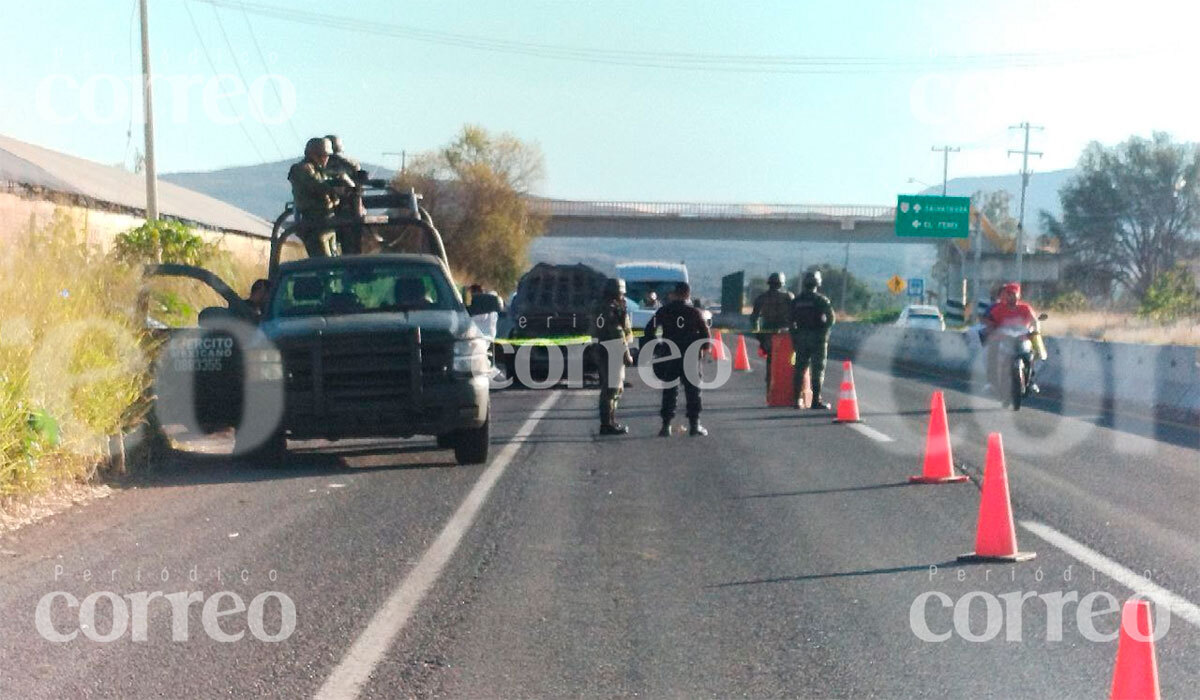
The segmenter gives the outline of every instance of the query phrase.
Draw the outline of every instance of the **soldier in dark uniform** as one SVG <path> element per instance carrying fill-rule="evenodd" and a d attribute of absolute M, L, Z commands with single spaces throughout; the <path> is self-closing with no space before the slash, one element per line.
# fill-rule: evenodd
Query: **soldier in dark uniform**
<path fill-rule="evenodd" d="M 793 294 L 782 289 L 785 283 L 785 275 L 779 271 L 770 274 L 767 281 L 768 290 L 756 298 L 749 318 L 752 329 L 757 332 L 757 340 L 767 359 L 766 382 L 770 382 L 771 352 L 774 333 L 789 329 L 791 324 L 791 309 L 794 298 Z"/>
<path fill-rule="evenodd" d="M 303 242 L 309 257 L 328 257 L 332 255 L 334 234 L 331 221 L 333 213 L 339 202 L 339 196 L 347 185 L 354 184 L 340 177 L 333 178 L 324 170 L 332 150 L 327 140 L 322 138 L 313 138 L 306 143 L 304 159 L 292 165 L 287 177 L 291 183 L 294 203 L 300 224 L 299 235 Z"/>
<path fill-rule="evenodd" d="M 619 435 L 628 433 L 628 428 L 616 422 L 616 411 L 624 386 L 625 367 L 634 364 L 627 346 L 632 338 L 631 323 L 625 300 L 625 281 L 618 278 L 611 278 L 605 282 L 604 295 L 594 314 L 592 334 L 597 341 L 600 386 L 599 411 L 601 435 Z"/>
<path fill-rule="evenodd" d="M 688 349 L 694 344 L 710 338 L 710 330 L 701 312 L 689 302 L 690 286 L 685 282 L 678 282 L 669 297 L 668 303 L 658 310 L 645 327 L 644 343 L 656 338 L 658 329 L 662 329 L 662 338 L 676 344 L 681 358 L 654 363 L 659 379 L 672 385 L 663 389 L 661 408 L 662 425 L 659 436 L 670 437 L 673 431 L 671 421 L 675 418 L 679 387 L 683 385 L 686 401 L 686 412 L 690 425 L 690 436 L 706 436 L 709 432 L 698 422 L 701 411 L 701 391 L 698 385 L 700 368 L 698 360 L 693 373 L 685 372 L 685 362 Z M 702 348 L 701 355 L 708 349 Z"/>
<path fill-rule="evenodd" d="M 791 313 L 792 333 L 792 342 L 796 358 L 793 386 L 796 408 L 801 407 L 804 369 L 809 368 L 811 377 L 812 409 L 828 410 L 831 406 L 820 398 L 827 356 L 830 330 L 836 321 L 833 306 L 828 298 L 817 291 L 822 281 L 820 271 L 811 271 L 805 274 L 802 285 L 803 289 L 793 302 Z"/>
<path fill-rule="evenodd" d="M 331 154 L 325 167 L 327 175 L 356 183 L 366 174 L 361 174 L 361 163 L 343 153 L 342 144 L 339 136 L 331 134 L 325 137 L 331 144 Z M 357 224 L 337 227 L 337 239 L 342 255 L 356 255 L 362 252 L 362 227 Z M 350 190 L 341 197 L 336 212 L 339 218 L 357 219 L 364 215 L 361 194 L 355 190 Z"/>

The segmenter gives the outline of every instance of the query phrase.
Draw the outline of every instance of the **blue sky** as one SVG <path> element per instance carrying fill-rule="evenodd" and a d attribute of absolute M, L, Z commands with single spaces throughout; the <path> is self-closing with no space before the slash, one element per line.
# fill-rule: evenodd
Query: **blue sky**
<path fill-rule="evenodd" d="M 246 13 L 227 0 L 218 8 L 199 0 L 150 0 L 155 74 L 189 89 L 160 88 L 155 98 L 159 171 L 199 170 L 299 156 L 300 138 L 332 131 L 342 135 L 349 152 L 367 161 L 394 165 L 384 151 L 418 151 L 442 144 L 468 121 L 538 142 L 546 155 L 547 174 L 541 193 L 568 198 L 887 204 L 900 192 L 921 189 L 906 179 L 940 182 L 942 157 L 929 147 L 946 143 L 963 147 L 951 157 L 951 176 L 1016 172 L 1020 161 L 1005 154 L 1020 141 L 1007 127 L 1025 120 L 1046 126 L 1031 145 L 1047 155 L 1033 166 L 1045 170 L 1072 166 L 1088 140 L 1110 143 L 1161 128 L 1184 140 L 1200 140 L 1200 92 L 1193 87 L 1197 53 L 1193 34 L 1200 14 L 1190 3 L 956 2 L 582 2 L 521 2 L 252 0 Z M 140 145 L 140 98 L 127 83 L 139 70 L 134 0 L 0 0 L 6 7 L 0 38 L 6 78 L 0 83 L 0 133 L 107 163 L 132 164 L 132 148 Z M 815 74 L 774 74 L 616 65 L 471 49 L 472 37 L 617 52 L 626 58 L 637 52 L 874 59 L 868 68 Z M 254 11 L 262 6 L 328 14 L 363 23 L 454 34 L 429 44 L 407 36 L 381 36 L 294 23 Z M 248 96 L 234 89 L 238 73 L 246 85 L 272 73 L 294 88 L 295 109 L 289 121 L 269 125 L 251 115 Z M 271 117 L 280 110 L 272 89 L 262 90 L 263 106 Z M 222 81 L 217 84 L 192 20 Z M 1025 54 L 1026 68 L 1000 54 Z"/>

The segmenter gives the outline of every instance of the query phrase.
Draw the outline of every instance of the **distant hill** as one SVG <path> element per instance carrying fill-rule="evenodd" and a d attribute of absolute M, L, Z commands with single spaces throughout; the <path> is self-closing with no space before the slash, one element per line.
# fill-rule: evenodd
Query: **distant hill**
<path fill-rule="evenodd" d="M 1061 217 L 1061 203 L 1058 195 L 1060 188 L 1068 182 L 1075 174 L 1074 168 L 1054 171 L 1040 172 L 1036 171 L 1031 175 L 1026 197 L 1026 230 L 1035 234 L 1042 233 L 1040 212 L 1044 210 L 1056 218 Z M 1012 215 L 1016 217 L 1018 212 L 1021 184 L 1020 174 L 955 178 L 947 182 L 947 193 L 952 196 L 969 196 L 979 190 L 989 191 L 1006 190 L 1012 197 Z M 925 189 L 921 194 L 941 194 L 941 187 Z"/>
<path fill-rule="evenodd" d="M 234 167 L 205 172 L 182 172 L 162 175 L 161 179 L 211 196 L 272 221 L 282 212 L 284 203 L 291 200 L 290 184 L 287 180 L 287 172 L 294 161 L 288 160 L 257 165 Z M 363 167 L 374 177 L 390 179 L 394 174 L 393 170 L 379 166 L 364 163 Z"/>
<path fill-rule="evenodd" d="M 763 277 L 775 270 L 791 275 L 814 263 L 842 264 L 845 250 L 843 245 L 826 243 L 798 244 L 775 242 L 672 241 L 659 239 L 538 239 L 530 249 L 530 262 L 576 263 L 583 262 L 610 274 L 617 262 L 636 260 L 686 261 L 698 295 L 711 300 L 719 295 L 720 276 L 744 269 L 748 277 Z M 162 179 L 217 198 L 273 221 L 291 195 L 286 176 L 292 160 L 259 165 L 229 168 L 208 172 L 186 172 L 163 175 Z M 851 247 L 850 271 L 876 290 L 883 290 L 886 279 L 895 273 L 905 277 L 928 277 L 935 258 L 934 246 L 908 245 L 898 248 L 884 244 L 858 244 Z M 1026 225 L 1029 232 L 1040 233 L 1040 210 L 1046 210 L 1056 217 L 1062 214 L 1057 192 L 1074 174 L 1073 169 L 1033 173 L 1027 195 Z M 977 191 L 1006 190 L 1012 194 L 1014 217 L 1020 192 L 1019 174 L 955 178 L 948 181 L 948 194 L 967 197 Z M 395 171 L 379 166 L 363 164 L 373 177 L 391 178 Z M 941 187 L 926 189 L 924 194 L 939 194 Z"/>

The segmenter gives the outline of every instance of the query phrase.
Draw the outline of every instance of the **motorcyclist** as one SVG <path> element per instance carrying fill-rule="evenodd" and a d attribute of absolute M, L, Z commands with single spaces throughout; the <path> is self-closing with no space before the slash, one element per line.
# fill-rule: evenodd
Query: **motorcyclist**
<path fill-rule="evenodd" d="M 1021 300 L 1021 285 L 1014 281 L 1003 285 L 1000 290 L 998 301 L 992 305 L 983 319 L 987 337 L 994 338 L 993 331 L 1004 327 L 1030 330 L 1036 356 L 1045 360 L 1045 351 L 1040 334 L 1040 323 L 1036 313 L 1030 304 Z M 989 382 L 993 387 L 1002 385 L 1000 377 L 995 376 L 997 344 L 992 342 L 987 344 L 987 365 Z M 1037 394 L 1040 390 L 1033 380 L 1035 369 L 1031 364 L 1029 392 Z"/>
<path fill-rule="evenodd" d="M 785 283 L 785 275 L 780 272 L 773 272 L 767 277 L 768 290 L 758 296 L 755 300 L 749 319 L 751 328 L 757 332 L 756 336 L 763 354 L 766 358 L 768 368 L 766 375 L 769 384 L 770 378 L 771 347 L 774 333 L 788 329 L 790 325 L 791 308 L 794 298 L 793 294 L 782 289 Z"/>

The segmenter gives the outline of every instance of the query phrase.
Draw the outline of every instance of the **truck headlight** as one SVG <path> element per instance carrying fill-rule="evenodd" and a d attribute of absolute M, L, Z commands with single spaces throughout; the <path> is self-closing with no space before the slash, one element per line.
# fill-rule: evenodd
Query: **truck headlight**
<path fill-rule="evenodd" d="M 283 377 L 282 355 L 276 347 L 250 349 L 246 351 L 246 363 L 248 371 L 248 380 L 253 381 L 261 381 L 268 382 L 281 381 Z"/>
<path fill-rule="evenodd" d="M 486 338 L 479 337 L 459 340 L 454 343 L 453 352 L 452 370 L 456 373 L 474 375 L 488 372 L 490 365 L 487 354 L 489 344 Z"/>

